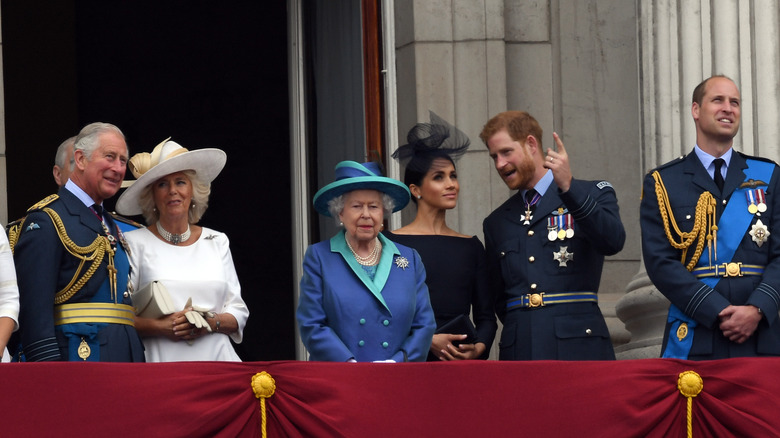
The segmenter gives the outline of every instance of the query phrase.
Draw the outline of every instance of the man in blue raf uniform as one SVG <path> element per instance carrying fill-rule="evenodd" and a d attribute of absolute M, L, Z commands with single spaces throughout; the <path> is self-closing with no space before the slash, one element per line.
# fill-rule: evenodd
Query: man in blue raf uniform
<path fill-rule="evenodd" d="M 76 138 L 74 156 L 75 165 L 68 181 L 58 194 L 50 196 L 32 207 L 20 227 L 14 255 L 20 292 L 20 326 L 23 351 L 28 361 L 64 360 L 137 362 L 144 360 L 143 346 L 133 324 L 134 313 L 126 290 L 129 267 L 125 244 L 111 216 L 103 213 L 102 202 L 117 193 L 125 174 L 128 151 L 123 134 L 116 126 L 103 123 L 95 123 L 85 126 Z"/>
<path fill-rule="evenodd" d="M 621 250 L 625 241 L 625 232 L 620 218 L 616 195 L 612 185 L 605 181 L 587 181 L 573 179 L 566 151 L 560 138 L 554 133 L 557 151 L 549 149 L 545 158 L 542 147 L 542 129 L 533 117 L 523 111 L 509 111 L 497 115 L 487 122 L 480 136 L 487 146 L 499 174 L 509 188 L 518 192 L 486 218 L 483 224 L 491 285 L 497 297 L 496 311 L 504 326 L 500 342 L 499 360 L 607 360 L 615 358 L 608 330 L 597 303 L 597 294 L 605 255 L 613 255 Z"/>
<path fill-rule="evenodd" d="M 642 248 L 647 273 L 655 285 L 671 302 L 663 343 L 663 357 L 697 360 L 780 354 L 780 327 L 777 323 L 780 298 L 780 239 L 776 239 L 774 226 L 780 223 L 780 194 L 778 166 L 770 160 L 747 156 L 732 149 L 733 139 L 739 129 L 741 110 L 740 92 L 733 81 L 723 76 L 714 76 L 702 82 L 694 89 L 691 112 L 696 126 L 696 145 L 691 153 L 651 171 L 644 180 L 641 208 Z"/>

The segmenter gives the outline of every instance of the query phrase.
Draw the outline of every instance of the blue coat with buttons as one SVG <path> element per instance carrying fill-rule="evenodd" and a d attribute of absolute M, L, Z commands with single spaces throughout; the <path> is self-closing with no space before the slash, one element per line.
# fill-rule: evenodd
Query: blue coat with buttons
<path fill-rule="evenodd" d="M 614 358 L 609 332 L 598 305 L 592 302 L 551 304 L 543 307 L 515 309 L 507 312 L 508 301 L 530 293 L 598 292 L 605 255 L 613 255 L 622 249 L 626 236 L 620 217 L 615 191 L 608 182 L 579 180 L 573 179 L 569 190 L 563 194 L 553 182 L 536 205 L 532 218 L 526 226 L 522 217 L 526 209 L 521 191 L 514 195 L 484 220 L 483 227 L 485 237 L 488 269 L 492 288 L 497 298 L 496 311 L 504 326 L 501 334 L 499 360 L 605 360 Z M 549 240 L 548 218 L 558 215 L 562 210 L 571 214 L 574 222 L 574 235 L 570 238 Z M 563 249 L 574 257 L 564 264 L 555 259 L 555 254 L 561 254 Z"/>
<path fill-rule="evenodd" d="M 310 360 L 345 362 L 353 358 L 359 362 L 393 360 L 397 362 L 426 360 L 436 325 L 425 281 L 425 269 L 417 252 L 410 248 L 393 243 L 380 234 L 379 238 L 382 244 L 382 255 L 373 281 L 367 275 L 346 246 L 344 231 L 330 239 L 310 246 L 304 257 L 299 302 L 296 315 L 302 340 L 310 355 Z"/>
<path fill-rule="evenodd" d="M 659 291 L 696 323 L 688 359 L 695 360 L 768 355 L 780 356 L 780 326 L 777 322 L 780 305 L 780 239 L 776 238 L 780 221 L 780 168 L 769 160 L 733 152 L 727 171 L 723 195 L 694 152 L 656 168 L 661 175 L 676 222 L 681 231 L 687 232 L 692 230 L 698 200 L 703 191 L 709 191 L 716 198 L 718 219 L 727 205 L 738 202 L 737 208 L 749 208 L 745 194 L 734 192 L 749 178 L 745 173 L 749 159 L 767 162 L 772 166 L 771 178 L 756 186 L 765 190 L 767 211 L 753 216 L 746 228 L 730 229 L 719 222 L 719 233 L 735 233 L 739 235 L 738 245 L 732 259 L 722 260 L 722 249 L 716 264 L 732 262 L 765 267 L 763 275 L 746 275 L 720 279 L 714 288 L 707 285 L 688 271 L 682 261 L 682 252 L 672 247 L 666 235 L 655 189 L 655 181 L 650 172 L 645 178 L 640 212 L 643 256 L 647 274 Z M 737 305 L 753 305 L 761 309 L 764 315 L 754 333 L 747 341 L 738 344 L 725 337 L 719 327 L 719 313 L 730 304 Z M 749 233 L 760 220 L 769 232 L 768 240 L 759 245 Z M 667 323 L 662 348 L 667 349 L 670 336 L 671 323 Z M 686 253 L 685 265 L 690 261 L 695 249 L 695 244 Z M 705 244 L 702 257 L 709 255 Z"/>

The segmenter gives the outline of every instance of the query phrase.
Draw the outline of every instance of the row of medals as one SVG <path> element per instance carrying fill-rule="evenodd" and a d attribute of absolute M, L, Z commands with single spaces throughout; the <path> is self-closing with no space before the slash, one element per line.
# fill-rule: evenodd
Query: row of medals
<path fill-rule="evenodd" d="M 558 240 L 570 239 L 574 237 L 574 221 L 572 215 L 566 212 L 563 208 L 559 208 L 557 214 L 547 218 L 548 240 L 552 242 Z"/>
<path fill-rule="evenodd" d="M 547 237 L 549 241 L 569 239 L 573 238 L 574 234 L 574 228 L 573 230 L 574 221 L 572 215 L 568 213 L 564 208 L 559 208 L 556 214 L 547 218 L 547 225 L 548 233 Z M 533 217 L 529 206 L 527 208 L 523 217 L 523 225 L 529 225 L 530 221 Z"/>
<path fill-rule="evenodd" d="M 758 216 L 767 211 L 767 207 L 765 193 L 763 189 L 750 189 L 745 192 L 748 205 L 747 209 L 750 214 Z M 767 226 L 759 218 L 756 223 L 752 225 L 749 234 L 758 247 L 761 247 L 767 241 L 770 234 Z"/>
<path fill-rule="evenodd" d="M 757 189 L 753 190 L 746 190 L 746 196 L 748 203 L 748 210 L 750 214 L 762 213 L 766 212 L 767 208 L 766 202 L 765 193 L 763 189 Z"/>

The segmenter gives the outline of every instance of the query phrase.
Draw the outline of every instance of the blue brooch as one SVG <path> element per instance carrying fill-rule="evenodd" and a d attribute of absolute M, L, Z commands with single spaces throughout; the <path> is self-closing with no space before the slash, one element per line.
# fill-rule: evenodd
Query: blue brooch
<path fill-rule="evenodd" d="M 395 263 L 397 267 L 402 269 L 404 270 L 409 266 L 409 262 L 408 259 L 402 256 L 399 256 L 395 258 Z"/>
<path fill-rule="evenodd" d="M 33 222 L 32 222 L 28 225 L 27 230 L 28 231 L 32 231 L 30 230 L 38 229 L 40 228 L 38 224 Z"/>

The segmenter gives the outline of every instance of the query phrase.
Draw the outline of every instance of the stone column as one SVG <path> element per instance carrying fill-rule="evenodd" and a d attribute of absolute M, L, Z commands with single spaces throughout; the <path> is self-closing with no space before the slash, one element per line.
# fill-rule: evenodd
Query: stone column
<path fill-rule="evenodd" d="M 691 151 L 695 143 L 695 128 L 690 113 L 692 90 L 702 80 L 714 74 L 724 74 L 732 78 L 740 88 L 742 96 L 742 126 L 734 144 L 735 149 L 751 155 L 759 155 L 778 160 L 778 114 L 780 107 L 778 80 L 778 5 L 772 0 L 740 1 L 641 0 L 639 4 L 640 46 L 640 75 L 642 140 L 640 145 L 643 169 L 647 170 Z M 668 302 L 652 285 L 642 267 L 627 287 L 627 294 L 617 302 L 616 312 L 632 335 L 631 342 L 616 349 L 619 360 L 659 356 L 665 320 L 665 312 Z"/>

